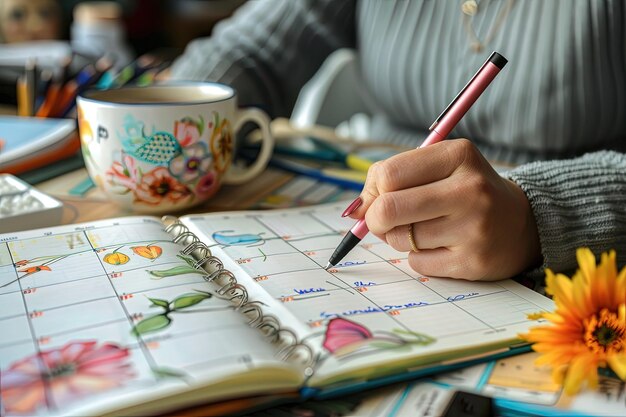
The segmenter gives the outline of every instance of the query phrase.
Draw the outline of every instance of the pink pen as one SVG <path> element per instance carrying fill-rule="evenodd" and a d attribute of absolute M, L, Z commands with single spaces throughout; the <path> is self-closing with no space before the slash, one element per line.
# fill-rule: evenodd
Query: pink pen
<path fill-rule="evenodd" d="M 508 62 L 504 57 L 497 52 L 493 53 L 429 128 L 430 133 L 423 143 L 419 146 L 421 148 L 444 140 L 469 109 Z M 326 269 L 336 265 L 366 236 L 369 230 L 364 219 L 360 219 L 349 231 L 333 253 L 328 262 Z"/>

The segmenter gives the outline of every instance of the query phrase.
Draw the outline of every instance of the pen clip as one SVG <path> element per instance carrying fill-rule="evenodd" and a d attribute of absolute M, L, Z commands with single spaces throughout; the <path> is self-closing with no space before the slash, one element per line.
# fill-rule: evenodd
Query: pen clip
<path fill-rule="evenodd" d="M 432 124 L 429 128 L 429 131 L 432 131 L 438 124 L 456 102 L 465 92 L 469 86 L 476 78 L 487 64 L 496 56 L 497 52 L 494 51 L 478 70 L 460 91 L 443 111 Z"/>

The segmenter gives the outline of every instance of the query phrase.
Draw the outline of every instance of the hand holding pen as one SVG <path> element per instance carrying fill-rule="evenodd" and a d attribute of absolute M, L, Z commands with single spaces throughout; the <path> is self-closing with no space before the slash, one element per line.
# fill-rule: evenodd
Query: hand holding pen
<path fill-rule="evenodd" d="M 371 166 L 362 195 L 350 205 L 344 214 L 359 220 L 339 245 L 329 262 L 329 266 L 336 264 L 371 231 L 398 251 L 410 251 L 408 260 L 411 267 L 422 275 L 491 280 L 510 277 L 541 262 L 537 230 L 529 203 L 523 191 L 514 183 L 497 174 L 472 143 L 466 140 L 454 140 L 441 143 L 507 62 L 503 57 L 494 52 L 431 127 L 431 133 L 420 148 L 397 155 Z"/>

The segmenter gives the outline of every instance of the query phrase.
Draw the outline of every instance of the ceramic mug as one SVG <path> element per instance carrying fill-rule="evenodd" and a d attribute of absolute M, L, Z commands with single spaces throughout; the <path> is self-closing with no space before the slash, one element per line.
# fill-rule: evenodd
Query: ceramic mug
<path fill-rule="evenodd" d="M 265 168 L 273 150 L 274 140 L 271 134 L 268 116 L 260 110 L 252 108 L 238 109 L 236 91 L 227 85 L 207 82 L 187 82 L 144 87 L 131 87 L 82 93 L 77 99 L 78 122 L 82 149 L 86 167 L 92 179 L 113 200 L 135 211 L 164 213 L 180 210 L 204 202 L 216 193 L 222 184 L 241 184 L 258 176 Z M 244 123 L 252 121 L 258 125 L 262 133 L 262 146 L 257 158 L 247 169 L 231 169 L 236 144 L 234 136 Z"/>

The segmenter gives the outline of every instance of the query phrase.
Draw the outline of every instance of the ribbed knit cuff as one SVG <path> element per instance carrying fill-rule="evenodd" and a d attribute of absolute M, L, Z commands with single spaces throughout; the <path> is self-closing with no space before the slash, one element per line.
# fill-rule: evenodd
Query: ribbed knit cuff
<path fill-rule="evenodd" d="M 520 186 L 528 198 L 536 220 L 544 263 L 542 268 L 529 273 L 536 278 L 546 266 L 556 272 L 572 272 L 576 267 L 576 249 L 580 247 L 588 247 L 597 255 L 614 248 L 617 252 L 619 264 L 623 264 L 626 257 L 626 155 L 616 152 L 603 151 L 584 155 L 575 159 L 529 163 L 503 174 Z"/>

